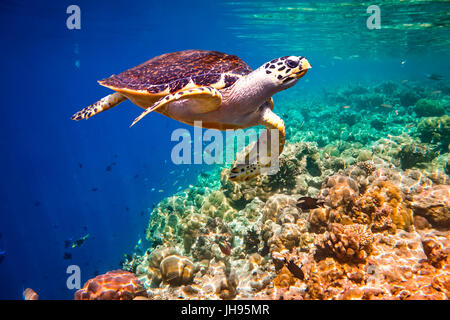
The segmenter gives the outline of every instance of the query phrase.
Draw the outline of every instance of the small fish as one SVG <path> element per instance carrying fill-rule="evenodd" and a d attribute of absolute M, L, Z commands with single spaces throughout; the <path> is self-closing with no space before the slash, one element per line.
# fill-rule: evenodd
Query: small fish
<path fill-rule="evenodd" d="M 400 64 L 405 65 L 407 61 L 407 60 L 404 60 L 400 62 L 402 63 Z"/>
<path fill-rule="evenodd" d="M 87 239 L 88 237 L 89 239 L 89 234 L 86 235 L 77 240 L 73 242 L 72 247 L 73 248 L 75 248 L 81 246 Z"/>
<path fill-rule="evenodd" d="M 426 74 L 425 77 L 431 80 L 440 81 L 443 79 L 443 76 L 439 74 Z"/>
<path fill-rule="evenodd" d="M 41 203 L 40 201 L 36 201 L 34 204 L 35 207 L 39 207 Z"/>
<path fill-rule="evenodd" d="M 65 252 L 63 257 L 65 261 L 66 260 L 71 260 L 72 258 L 72 254 L 69 252 Z"/>
<path fill-rule="evenodd" d="M 297 202 L 296 206 L 301 209 L 303 210 L 307 210 L 314 209 L 320 207 L 322 207 L 324 203 L 325 202 L 321 199 L 309 197 L 305 196 L 307 197 L 302 197 L 297 200 Z"/>
<path fill-rule="evenodd" d="M 343 106 L 344 109 L 349 109 L 351 107 L 348 105 Z"/>
<path fill-rule="evenodd" d="M 398 115 L 398 110 L 394 110 L 395 113 L 398 117 L 399 113 Z"/>
<path fill-rule="evenodd" d="M 159 192 L 160 193 L 161 193 L 165 191 L 161 189 L 157 191 Z"/>
<path fill-rule="evenodd" d="M 384 104 L 384 103 L 380 105 L 381 107 L 388 108 L 392 108 L 393 106 L 388 104 Z"/>
<path fill-rule="evenodd" d="M 177 183 L 178 185 L 178 180 L 176 180 L 173 184 L 174 187 Z"/>
<path fill-rule="evenodd" d="M 404 84 L 408 82 L 410 80 L 402 80 L 401 83 Z"/>
<path fill-rule="evenodd" d="M 78 163 L 80 169 L 81 167 L 82 169 L 83 165 L 82 163 Z"/>
<path fill-rule="evenodd" d="M 176 172 L 173 170 L 168 173 L 170 174 L 174 174 Z"/>
<path fill-rule="evenodd" d="M 129 212 L 129 208 L 127 207 L 125 208 L 126 212 Z"/>
<path fill-rule="evenodd" d="M 430 92 L 430 96 L 432 96 L 441 94 L 441 91 L 439 90 L 434 91 Z"/>
<path fill-rule="evenodd" d="M 405 126 L 407 127 L 404 128 L 411 128 L 415 126 L 417 124 L 413 123 L 411 123 Z"/>
<path fill-rule="evenodd" d="M 112 170 L 112 166 L 110 165 L 108 165 L 105 170 L 107 171 L 111 171 Z"/>
<path fill-rule="evenodd" d="M 220 240 L 218 243 L 220 249 L 222 253 L 228 256 L 231 254 L 231 247 L 227 241 L 225 240 Z"/>
<path fill-rule="evenodd" d="M 299 266 L 292 260 L 288 260 L 290 261 L 286 261 L 286 266 L 289 271 L 296 277 L 302 280 L 304 279 L 304 274 L 301 268 L 303 266 Z"/>
<path fill-rule="evenodd" d="M 343 58 L 339 56 L 333 56 L 332 60 L 333 59 L 338 60 L 343 60 Z"/>
<path fill-rule="evenodd" d="M 38 300 L 39 296 L 38 295 L 35 291 L 30 288 L 28 288 L 23 291 L 23 296 L 24 300 Z"/>
<path fill-rule="evenodd" d="M 136 176 L 135 174 L 133 178 L 136 179 L 139 177 L 139 174 L 136 174 Z"/>
<path fill-rule="evenodd" d="M 95 187 L 91 189 L 94 193 L 95 192 L 99 190 L 99 189 Z"/>
<path fill-rule="evenodd" d="M 155 192 L 155 188 L 151 188 L 152 193 L 154 190 Z"/>

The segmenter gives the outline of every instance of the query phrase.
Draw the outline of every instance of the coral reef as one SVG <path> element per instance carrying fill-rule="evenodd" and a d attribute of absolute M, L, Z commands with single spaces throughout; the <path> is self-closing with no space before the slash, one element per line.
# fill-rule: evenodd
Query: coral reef
<path fill-rule="evenodd" d="M 145 288 L 148 299 L 449 299 L 450 289 L 449 155 L 448 150 L 449 139 L 448 92 L 438 96 L 429 96 L 437 88 L 425 87 L 422 83 L 388 81 L 376 84 L 347 86 L 328 90 L 319 98 L 313 98 L 301 103 L 289 101 L 278 108 L 285 121 L 288 141 L 280 158 L 280 169 L 275 175 L 261 176 L 243 183 L 236 183 L 228 179 L 229 168 L 216 167 L 207 174 L 199 176 L 198 182 L 187 189 L 163 200 L 151 212 L 146 234 L 150 244 L 147 250 L 128 255 L 122 267 L 133 272 Z"/>

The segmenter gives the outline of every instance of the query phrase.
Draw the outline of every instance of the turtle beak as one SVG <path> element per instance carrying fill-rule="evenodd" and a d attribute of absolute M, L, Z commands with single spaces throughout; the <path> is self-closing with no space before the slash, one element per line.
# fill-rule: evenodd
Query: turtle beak
<path fill-rule="evenodd" d="M 306 74 L 307 70 L 311 68 L 311 66 L 307 59 L 302 57 L 299 64 L 298 69 L 299 69 L 295 74 L 296 79 L 300 79 L 302 77 Z"/>

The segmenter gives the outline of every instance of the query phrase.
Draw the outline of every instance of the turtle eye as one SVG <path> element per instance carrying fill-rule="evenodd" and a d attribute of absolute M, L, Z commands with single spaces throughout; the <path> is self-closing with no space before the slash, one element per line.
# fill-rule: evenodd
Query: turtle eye
<path fill-rule="evenodd" d="M 289 68 L 296 68 L 298 66 L 299 62 L 300 61 L 296 61 L 289 59 L 288 60 L 287 58 L 286 63 Z"/>

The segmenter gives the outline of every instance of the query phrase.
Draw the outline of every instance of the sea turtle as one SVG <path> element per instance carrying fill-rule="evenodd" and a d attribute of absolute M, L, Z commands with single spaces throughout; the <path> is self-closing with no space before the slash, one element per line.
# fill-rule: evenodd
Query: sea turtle
<path fill-rule="evenodd" d="M 269 61 L 254 71 L 243 61 L 236 56 L 215 51 L 195 50 L 186 50 L 161 55 L 121 73 L 99 81 L 101 85 L 116 91 L 73 115 L 72 120 L 87 119 L 94 115 L 111 108 L 128 99 L 146 110 L 133 121 L 132 126 L 150 112 L 154 111 L 187 124 L 194 125 L 194 121 L 201 121 L 202 127 L 221 130 L 246 128 L 262 124 L 268 129 L 276 129 L 279 133 L 279 152 L 283 150 L 285 135 L 285 126 L 283 120 L 274 113 L 272 95 L 293 86 L 311 67 L 306 58 L 299 56 L 286 56 Z M 261 172 L 258 162 L 236 165 L 230 172 L 230 179 L 234 181 L 247 180 Z M 265 130 L 259 137 L 267 140 L 270 135 L 270 130 Z"/>

